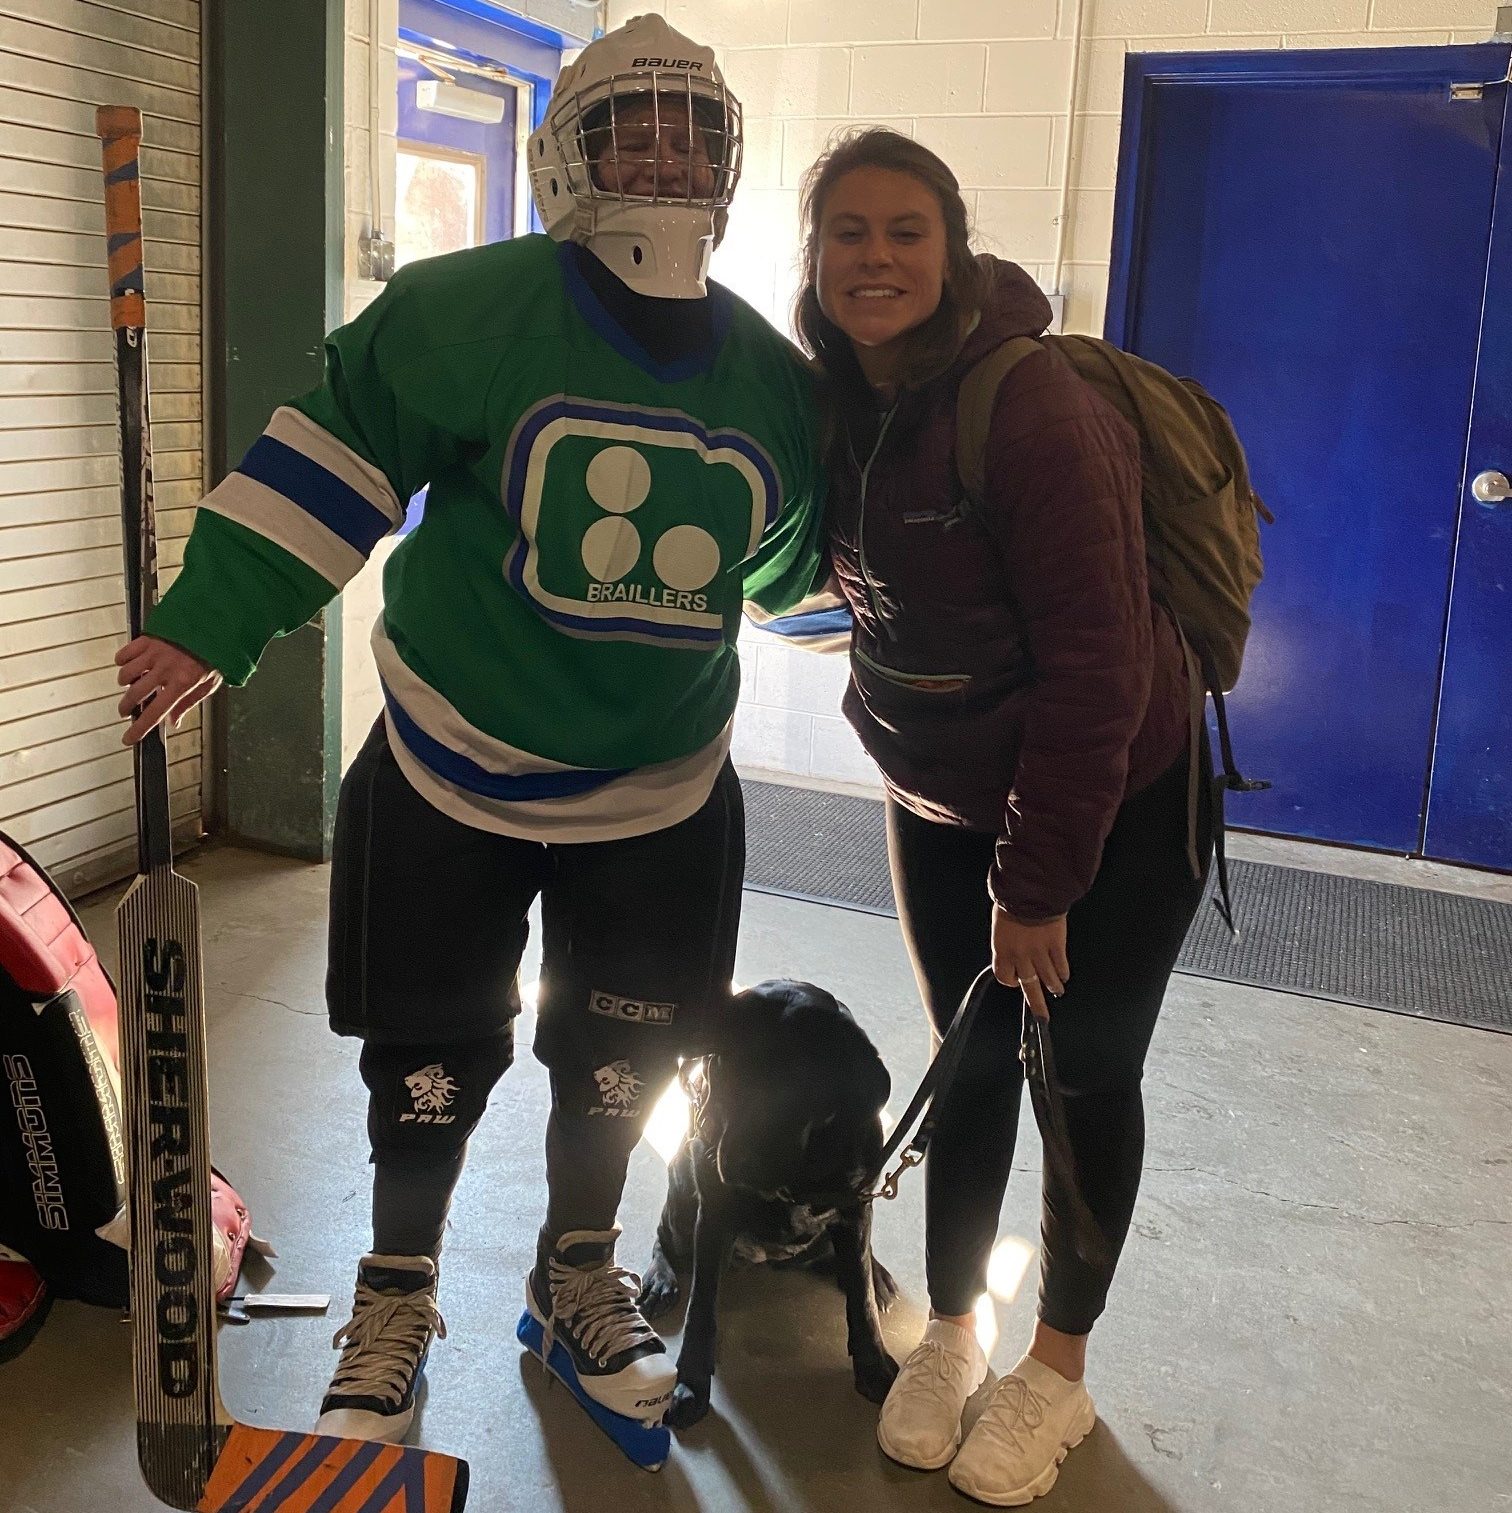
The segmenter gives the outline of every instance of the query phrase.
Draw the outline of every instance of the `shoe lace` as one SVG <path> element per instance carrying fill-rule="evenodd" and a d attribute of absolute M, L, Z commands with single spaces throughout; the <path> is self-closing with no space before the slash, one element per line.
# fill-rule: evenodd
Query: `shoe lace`
<path fill-rule="evenodd" d="M 958 1352 L 950 1350 L 938 1340 L 923 1340 L 906 1360 L 891 1395 L 894 1400 L 900 1402 L 919 1397 L 937 1398 L 952 1389 L 964 1401 L 970 1394 L 970 1362 Z"/>
<path fill-rule="evenodd" d="M 1011 1374 L 1002 1379 L 983 1412 L 973 1433 L 986 1436 L 1002 1448 L 1020 1453 L 1028 1449 L 1028 1438 L 1044 1424 L 1049 1401 L 1035 1392 L 1023 1378 Z"/>
<path fill-rule="evenodd" d="M 636 1304 L 641 1277 L 613 1263 L 612 1257 L 590 1266 L 571 1266 L 554 1256 L 548 1261 L 552 1309 L 545 1328 L 543 1355 L 549 1360 L 558 1323 L 572 1327 L 582 1348 L 597 1359 L 600 1365 L 620 1352 L 658 1338 Z"/>
<path fill-rule="evenodd" d="M 446 1338 L 446 1325 L 437 1305 L 433 1288 L 428 1285 L 408 1293 L 378 1292 L 359 1277 L 355 1294 L 352 1318 L 333 1335 L 333 1345 L 344 1348 L 329 1390 L 331 1395 L 366 1396 L 393 1403 L 401 1402 L 431 1336 Z"/>

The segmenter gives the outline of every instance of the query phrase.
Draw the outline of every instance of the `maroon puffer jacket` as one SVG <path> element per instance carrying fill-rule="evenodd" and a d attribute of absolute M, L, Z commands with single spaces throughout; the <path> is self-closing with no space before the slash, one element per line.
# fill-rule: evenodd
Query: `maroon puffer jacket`
<path fill-rule="evenodd" d="M 1017 265 L 986 258 L 994 284 L 981 320 L 948 373 L 899 402 L 871 456 L 875 427 L 851 425 L 852 447 L 841 440 L 830 482 L 831 542 L 836 572 L 856 622 L 845 712 L 899 802 L 927 818 L 1000 833 L 989 891 L 1010 914 L 1028 923 L 1062 914 L 1089 890 L 1119 804 L 1161 775 L 1181 755 L 1187 736 L 1187 683 L 1175 623 L 1149 599 L 1142 525 L 1138 441 L 1128 424 L 1050 351 L 1021 360 L 1000 389 L 987 447 L 988 497 L 980 510 L 965 510 L 954 461 L 957 390 L 966 370 L 1004 339 L 1044 332 L 1051 310 L 1034 281 Z"/>

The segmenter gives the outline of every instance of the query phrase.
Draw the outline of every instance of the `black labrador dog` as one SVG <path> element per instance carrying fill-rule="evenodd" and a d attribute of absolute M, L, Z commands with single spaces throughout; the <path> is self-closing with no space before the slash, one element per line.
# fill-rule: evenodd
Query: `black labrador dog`
<path fill-rule="evenodd" d="M 726 1047 L 684 1066 L 683 1080 L 693 1106 L 692 1128 L 669 1166 L 669 1191 L 639 1301 L 648 1318 L 666 1312 L 679 1298 L 678 1272 L 692 1271 L 692 1288 L 668 1423 L 685 1429 L 708 1411 L 715 1360 L 717 1292 L 730 1259 L 831 1269 L 845 1297 L 849 1348 L 857 1390 L 880 1404 L 898 1371 L 881 1338 L 879 1315 L 897 1296 L 896 1282 L 871 1255 L 871 1209 L 862 1192 L 882 1150 L 881 1112 L 890 1092 L 890 1077 L 874 1046 L 847 1008 L 826 991 L 804 982 L 776 979 L 743 991 L 733 1001 Z"/>

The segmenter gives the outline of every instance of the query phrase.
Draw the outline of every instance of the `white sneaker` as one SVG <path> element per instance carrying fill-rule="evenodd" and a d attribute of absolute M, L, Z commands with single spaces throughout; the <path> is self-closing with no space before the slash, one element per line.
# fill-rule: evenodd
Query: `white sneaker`
<path fill-rule="evenodd" d="M 919 1344 L 904 1363 L 882 1407 L 877 1430 L 879 1446 L 892 1460 L 919 1470 L 936 1470 L 950 1462 L 961 1442 L 961 1421 L 965 1404 L 980 1387 L 988 1371 L 987 1359 L 973 1332 L 943 1320 L 931 1319 Z"/>
<path fill-rule="evenodd" d="M 1095 1410 L 1084 1381 L 1072 1383 L 1028 1354 L 995 1387 L 983 1411 L 948 1472 L 951 1484 L 966 1495 L 994 1506 L 1021 1506 L 1051 1490 L 1065 1455 L 1085 1438 L 1097 1420 Z"/>

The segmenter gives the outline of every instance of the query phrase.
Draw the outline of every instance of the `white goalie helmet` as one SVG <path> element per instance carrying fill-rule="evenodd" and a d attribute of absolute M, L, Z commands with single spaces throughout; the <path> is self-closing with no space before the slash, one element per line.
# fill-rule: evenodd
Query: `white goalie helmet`
<path fill-rule="evenodd" d="M 583 243 L 629 287 L 644 294 L 677 299 L 704 296 L 710 256 L 722 235 L 741 164 L 741 110 L 722 77 L 713 52 L 675 31 L 658 15 L 637 16 L 588 46 L 557 80 L 543 123 L 529 139 L 530 176 L 537 212 L 550 237 Z"/>

